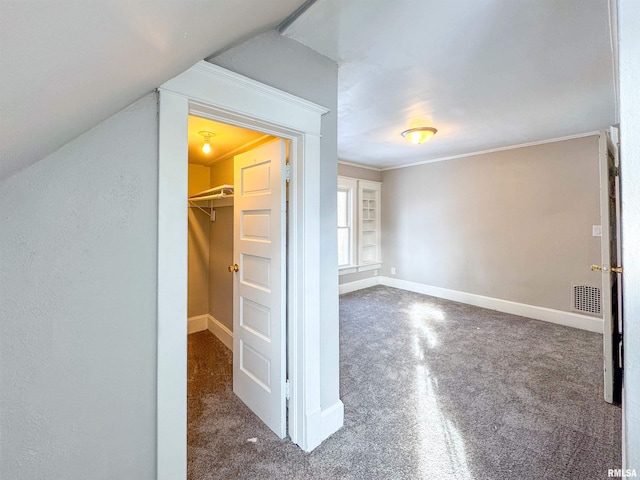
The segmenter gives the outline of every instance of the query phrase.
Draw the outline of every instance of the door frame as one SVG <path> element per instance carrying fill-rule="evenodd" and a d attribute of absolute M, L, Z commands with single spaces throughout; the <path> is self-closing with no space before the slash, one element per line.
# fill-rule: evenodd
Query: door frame
<path fill-rule="evenodd" d="M 606 402 L 619 404 L 621 394 L 620 389 L 622 385 L 621 368 L 618 364 L 618 343 L 621 333 L 622 311 L 622 279 L 621 274 L 612 272 L 611 268 L 619 265 L 611 265 L 611 252 L 615 249 L 616 263 L 621 264 L 621 250 L 620 192 L 618 175 L 611 173 L 609 155 L 611 151 L 615 167 L 619 167 L 618 136 L 617 127 L 612 126 L 607 130 L 600 130 L 599 135 L 599 153 L 600 209 L 602 230 L 601 241 L 601 269 L 603 317 L 603 354 L 604 376 L 604 398 Z M 610 206 L 611 182 L 612 175 L 614 183 L 616 208 L 614 213 L 616 217 L 612 219 Z M 615 222 L 616 245 L 611 245 L 611 224 Z M 616 281 L 615 299 L 611 290 Z"/>
<path fill-rule="evenodd" d="M 186 71 L 159 87 L 158 201 L 157 342 L 157 478 L 163 480 L 186 478 L 187 384 L 187 213 L 186 207 L 188 175 L 188 116 L 192 114 L 259 131 L 290 140 L 289 235 L 287 258 L 287 314 L 288 320 L 287 343 L 287 365 L 290 383 L 288 430 L 291 440 L 307 452 L 316 447 L 324 438 L 321 421 L 320 388 L 320 326 L 319 307 L 320 227 L 320 142 L 321 116 L 329 111 L 325 108 L 201 60 Z"/>

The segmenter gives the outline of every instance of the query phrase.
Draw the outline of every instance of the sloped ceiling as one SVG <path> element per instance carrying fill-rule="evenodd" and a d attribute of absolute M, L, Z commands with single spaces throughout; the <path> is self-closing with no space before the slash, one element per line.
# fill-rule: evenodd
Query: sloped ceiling
<path fill-rule="evenodd" d="M 430 0 L 319 0 L 286 29 L 284 34 L 337 61 L 339 65 L 338 153 L 342 160 L 384 168 L 580 134 L 604 128 L 616 122 L 616 103 L 613 46 L 610 24 L 610 2 L 606 0 L 462 0 L 452 1 Z M 417 126 L 433 126 L 439 130 L 433 140 L 421 145 L 412 145 L 399 135 L 402 131 Z"/>
<path fill-rule="evenodd" d="M 37 161 L 202 59 L 239 41 L 276 26 L 303 4 L 305 0 L 209 0 L 153 1 L 147 0 L 61 1 L 0 0 L 0 180 Z"/>

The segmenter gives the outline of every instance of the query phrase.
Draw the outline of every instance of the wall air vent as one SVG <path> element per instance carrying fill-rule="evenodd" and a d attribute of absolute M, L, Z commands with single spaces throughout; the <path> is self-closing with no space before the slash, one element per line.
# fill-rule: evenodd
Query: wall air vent
<path fill-rule="evenodd" d="M 601 291 L 599 287 L 584 285 L 580 285 L 574 284 L 572 287 L 572 310 L 593 315 L 601 315 L 602 311 L 601 306 Z"/>

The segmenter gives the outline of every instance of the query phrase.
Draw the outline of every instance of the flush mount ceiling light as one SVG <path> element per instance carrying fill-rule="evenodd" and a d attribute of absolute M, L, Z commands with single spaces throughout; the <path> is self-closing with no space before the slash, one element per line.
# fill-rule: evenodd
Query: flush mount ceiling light
<path fill-rule="evenodd" d="M 208 154 L 211 152 L 211 147 L 210 143 L 211 137 L 213 137 L 216 135 L 212 132 L 208 131 L 199 131 L 201 132 L 197 132 L 202 136 L 203 136 L 203 142 L 202 149 L 203 153 Z"/>
<path fill-rule="evenodd" d="M 437 133 L 437 129 L 430 127 L 416 127 L 402 132 L 402 136 L 406 138 L 409 141 L 415 144 L 421 144 L 429 140 Z"/>

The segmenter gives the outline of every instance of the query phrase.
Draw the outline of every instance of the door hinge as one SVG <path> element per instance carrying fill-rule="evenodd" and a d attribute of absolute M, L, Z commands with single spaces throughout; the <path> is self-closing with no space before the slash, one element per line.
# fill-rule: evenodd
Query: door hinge
<path fill-rule="evenodd" d="M 285 177 L 287 184 L 290 183 L 291 172 L 290 165 L 291 164 L 286 164 L 285 167 Z"/>
<path fill-rule="evenodd" d="M 616 177 L 620 175 L 620 167 L 618 166 L 613 166 L 611 169 L 611 174 Z"/>
<path fill-rule="evenodd" d="M 290 380 L 288 379 L 286 379 L 285 386 L 285 394 L 286 400 L 290 400 L 291 395 L 290 388 Z"/>
<path fill-rule="evenodd" d="M 618 365 L 620 369 L 623 369 L 623 344 L 622 337 L 620 334 L 620 338 L 618 346 Z"/>

